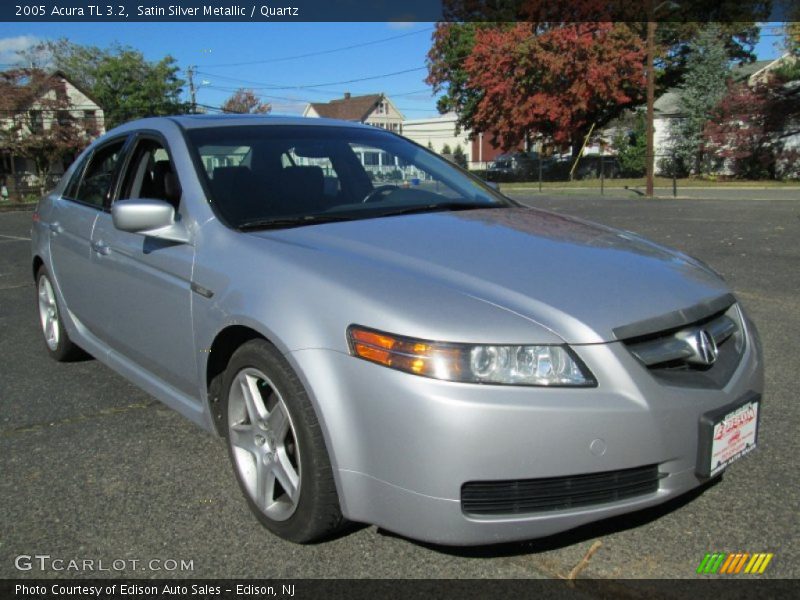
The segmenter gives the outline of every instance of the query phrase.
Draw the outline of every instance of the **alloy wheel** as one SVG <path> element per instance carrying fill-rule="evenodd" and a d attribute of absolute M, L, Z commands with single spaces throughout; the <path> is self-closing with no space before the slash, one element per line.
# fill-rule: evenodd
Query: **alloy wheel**
<path fill-rule="evenodd" d="M 228 435 L 235 463 L 245 487 L 251 498 L 262 512 L 269 518 L 276 521 L 285 521 L 293 515 L 300 499 L 301 473 L 300 454 L 294 427 L 286 405 L 277 389 L 265 374 L 254 368 L 246 368 L 238 372 L 231 385 L 228 400 Z"/>
<path fill-rule="evenodd" d="M 43 276 L 39 278 L 38 289 L 38 301 L 40 320 L 45 340 L 49 349 L 54 352 L 57 350 L 60 338 L 59 317 L 54 290 L 47 276 Z"/>

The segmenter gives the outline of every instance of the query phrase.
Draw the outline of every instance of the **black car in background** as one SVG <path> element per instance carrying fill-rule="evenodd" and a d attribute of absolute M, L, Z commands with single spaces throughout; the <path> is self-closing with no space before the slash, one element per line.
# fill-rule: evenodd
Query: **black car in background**
<path fill-rule="evenodd" d="M 538 179 L 539 165 L 540 155 L 535 152 L 519 152 L 500 155 L 489 165 L 486 175 L 488 180 L 496 182 L 507 181 L 522 181 Z M 552 162 L 551 158 L 542 157 L 542 167 Z"/>

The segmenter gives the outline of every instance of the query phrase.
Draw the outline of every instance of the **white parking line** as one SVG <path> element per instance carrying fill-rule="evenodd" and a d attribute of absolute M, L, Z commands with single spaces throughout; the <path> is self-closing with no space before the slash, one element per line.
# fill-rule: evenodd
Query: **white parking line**
<path fill-rule="evenodd" d="M 29 241 L 32 239 L 28 237 L 23 237 L 6 235 L 0 234 L 0 238 L 6 238 L 7 240 L 16 241 Z"/>

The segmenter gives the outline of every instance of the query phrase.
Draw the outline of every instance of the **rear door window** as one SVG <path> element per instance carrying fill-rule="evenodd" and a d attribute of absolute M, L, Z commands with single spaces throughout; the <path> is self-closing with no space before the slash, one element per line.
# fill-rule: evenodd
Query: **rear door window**
<path fill-rule="evenodd" d="M 125 140 L 123 139 L 103 146 L 93 153 L 76 189 L 69 198 L 99 208 L 102 208 L 108 199 L 111 191 L 111 186 L 118 166 Z"/>

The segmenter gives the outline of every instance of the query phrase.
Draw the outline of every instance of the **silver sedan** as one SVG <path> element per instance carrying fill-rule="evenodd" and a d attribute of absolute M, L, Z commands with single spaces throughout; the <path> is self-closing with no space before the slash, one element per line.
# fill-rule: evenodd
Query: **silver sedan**
<path fill-rule="evenodd" d="M 66 361 L 90 354 L 202 427 L 225 437 L 238 482 L 256 517 L 275 534 L 298 543 L 324 539 L 349 521 L 372 523 L 410 537 L 446 544 L 481 544 L 545 536 L 592 521 L 662 503 L 709 480 L 756 447 L 763 380 L 761 352 L 755 329 L 723 280 L 704 263 L 631 234 L 519 205 L 464 171 L 409 140 L 376 128 L 327 120 L 234 116 L 143 119 L 114 129 L 90 146 L 75 162 L 54 191 L 41 200 L 34 215 L 32 264 L 44 341 L 53 358 Z"/>

